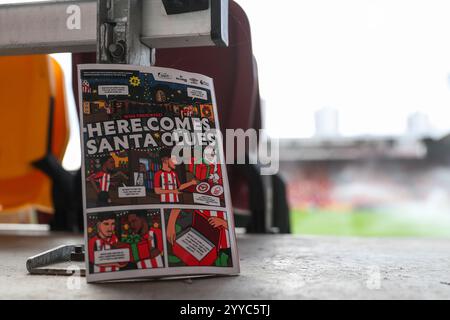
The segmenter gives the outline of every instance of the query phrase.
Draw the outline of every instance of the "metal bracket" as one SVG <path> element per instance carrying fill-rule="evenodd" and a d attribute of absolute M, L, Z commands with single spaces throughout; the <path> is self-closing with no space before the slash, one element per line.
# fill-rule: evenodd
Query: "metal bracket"
<path fill-rule="evenodd" d="M 143 44 L 140 39 L 140 35 L 142 18 L 142 0 L 98 0 L 97 33 L 97 63 L 115 63 L 148 66 L 154 63 L 154 54 L 153 50 Z"/>
<path fill-rule="evenodd" d="M 78 263 L 84 261 L 84 245 L 62 245 L 60 246 L 28 258 L 26 264 L 27 269 L 30 274 L 49 275 L 60 275 L 69 276 L 77 273 L 78 271 L 80 276 L 85 276 L 85 271 L 84 264 Z"/>

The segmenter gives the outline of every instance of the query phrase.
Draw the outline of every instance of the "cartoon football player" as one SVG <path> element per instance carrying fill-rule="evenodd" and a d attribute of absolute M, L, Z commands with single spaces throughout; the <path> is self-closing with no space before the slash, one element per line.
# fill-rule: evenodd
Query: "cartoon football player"
<path fill-rule="evenodd" d="M 160 195 L 160 203 L 176 203 L 180 202 L 179 195 L 181 191 L 190 187 L 197 184 L 199 182 L 195 179 L 192 179 L 191 181 L 181 184 L 175 171 L 176 167 L 176 157 L 171 155 L 171 149 L 163 149 L 160 153 L 160 157 L 162 164 L 161 170 L 157 171 L 154 178 L 154 187 L 155 193 Z"/>
<path fill-rule="evenodd" d="M 221 234 L 218 245 L 219 255 L 222 253 L 226 255 L 227 257 L 231 257 L 231 250 L 229 234 L 228 229 L 228 223 L 226 213 L 222 211 L 206 210 L 194 210 L 193 214 L 200 214 L 203 216 L 208 218 L 208 221 L 211 226 L 216 229 L 222 229 L 223 231 Z M 173 245 L 176 239 L 175 225 L 180 211 L 179 209 L 175 214 L 172 210 L 169 216 L 167 227 L 167 238 L 170 244 Z"/>
<path fill-rule="evenodd" d="M 180 185 L 180 182 L 175 171 L 176 165 L 176 160 L 174 156 L 172 156 L 170 149 L 163 149 L 160 153 L 160 158 L 162 162 L 162 169 L 155 174 L 154 183 L 155 193 L 160 195 L 160 203 L 179 203 L 179 192 L 198 183 L 197 179 L 193 179 L 189 182 Z M 173 228 L 166 230 L 168 231 L 167 235 L 168 241 L 172 243 L 175 239 L 175 226 L 173 223 Z M 170 215 L 172 217 L 178 217 L 180 209 L 172 209 Z"/>
<path fill-rule="evenodd" d="M 110 115 L 113 113 L 113 107 L 112 103 L 111 103 L 107 101 L 106 100 L 105 105 L 104 109 L 105 109 L 107 114 Z"/>
<path fill-rule="evenodd" d="M 111 185 L 111 180 L 116 177 L 120 175 L 123 179 L 127 179 L 126 175 L 121 172 L 114 172 L 115 167 L 115 163 L 114 158 L 110 156 L 106 156 L 100 160 L 101 167 L 100 171 L 89 176 L 86 180 L 90 182 L 97 194 L 97 206 L 108 206 L 111 202 L 109 193 Z"/>
<path fill-rule="evenodd" d="M 115 220 L 113 214 L 101 214 L 97 221 L 96 228 L 96 235 L 90 238 L 88 242 L 88 247 L 89 261 L 93 268 L 93 273 L 112 272 L 117 271 L 125 265 L 116 263 L 108 264 L 95 264 L 95 251 L 109 250 L 113 249 L 116 244 L 118 243 L 118 239 L 114 233 L 115 231 Z"/>
<path fill-rule="evenodd" d="M 140 213 L 130 213 L 127 218 L 132 234 L 139 237 L 137 245 L 137 250 L 135 260 L 138 269 L 147 269 L 163 267 L 162 252 L 163 254 L 162 232 L 158 225 L 150 228 L 144 215 Z"/>
<path fill-rule="evenodd" d="M 219 245 L 219 250 L 226 250 L 230 249 L 230 242 L 228 230 L 228 224 L 227 220 L 226 213 L 222 211 L 206 210 L 197 210 L 204 215 L 209 217 L 208 222 L 215 228 L 222 228 L 226 231 L 222 233 L 222 234 Z"/>

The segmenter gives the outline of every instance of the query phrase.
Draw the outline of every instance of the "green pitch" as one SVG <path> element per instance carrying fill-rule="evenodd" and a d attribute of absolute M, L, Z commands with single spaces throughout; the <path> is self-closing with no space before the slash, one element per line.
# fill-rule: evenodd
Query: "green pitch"
<path fill-rule="evenodd" d="M 410 214 L 394 212 L 379 212 L 367 210 L 344 212 L 337 212 L 313 209 L 314 210 L 294 210 L 291 211 L 291 227 L 294 234 L 352 236 L 408 237 L 450 237 L 450 211 L 445 214 Z"/>

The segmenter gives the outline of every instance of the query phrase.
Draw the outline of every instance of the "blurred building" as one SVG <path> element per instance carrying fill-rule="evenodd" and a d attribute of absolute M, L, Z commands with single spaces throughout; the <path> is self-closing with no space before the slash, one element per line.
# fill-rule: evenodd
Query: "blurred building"
<path fill-rule="evenodd" d="M 335 137 L 339 135 L 339 119 L 338 110 L 334 108 L 329 107 L 325 107 L 315 112 L 315 125 L 316 137 L 321 138 L 326 138 Z"/>
<path fill-rule="evenodd" d="M 411 114 L 410 114 L 407 120 L 407 135 L 411 137 L 422 137 L 429 136 L 432 128 L 428 117 L 426 114 L 420 112 L 416 112 Z"/>

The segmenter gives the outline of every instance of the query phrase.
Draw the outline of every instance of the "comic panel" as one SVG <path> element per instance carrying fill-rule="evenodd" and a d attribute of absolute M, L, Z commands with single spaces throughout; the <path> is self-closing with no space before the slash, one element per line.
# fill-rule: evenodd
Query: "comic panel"
<path fill-rule="evenodd" d="M 219 163 L 217 154 L 218 146 L 214 135 L 207 133 L 215 129 L 214 112 L 210 90 L 206 88 L 196 88 L 192 85 L 157 81 L 152 73 L 144 73 L 136 71 L 126 71 L 116 72 L 82 70 L 81 74 L 83 131 L 83 139 L 85 156 L 84 168 L 86 208 L 93 208 L 148 204 L 197 204 L 218 207 L 225 207 L 225 200 L 222 167 Z M 183 162 L 172 154 L 181 155 Z M 182 144 L 182 151 L 178 150 Z"/>
<path fill-rule="evenodd" d="M 106 212 L 91 214 L 87 214 L 88 256 L 90 273 L 118 272 L 126 270 L 151 269 L 164 267 L 164 254 L 163 235 L 161 223 L 161 210 L 131 210 L 129 211 Z"/>
<path fill-rule="evenodd" d="M 228 213 L 224 211 L 182 209 L 165 209 L 164 214 L 166 227 L 168 267 L 191 267 L 200 266 L 233 267 L 230 239 Z"/>

